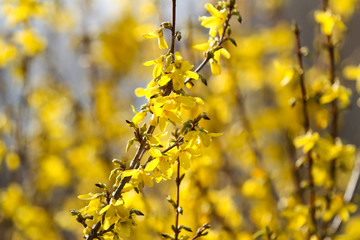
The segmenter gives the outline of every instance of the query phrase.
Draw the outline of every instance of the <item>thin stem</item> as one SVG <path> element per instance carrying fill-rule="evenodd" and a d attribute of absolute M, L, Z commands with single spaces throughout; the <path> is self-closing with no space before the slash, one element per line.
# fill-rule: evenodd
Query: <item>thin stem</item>
<path fill-rule="evenodd" d="M 305 132 L 308 132 L 310 130 L 310 126 L 309 115 L 307 107 L 307 93 L 305 85 L 304 72 L 302 56 L 301 50 L 300 35 L 300 31 L 296 23 L 294 29 L 296 47 L 297 63 L 298 61 L 300 83 L 301 89 L 301 93 L 303 106 L 304 128 Z M 308 170 L 309 192 L 309 211 L 311 220 L 314 227 L 314 232 L 316 233 L 317 225 L 315 217 L 315 198 L 314 181 L 312 173 L 313 165 L 313 160 L 311 150 L 307 152 L 308 166 Z"/>
<path fill-rule="evenodd" d="M 183 136 L 181 137 L 175 141 L 175 143 L 170 146 L 166 149 L 161 152 L 163 154 L 167 153 L 169 151 L 175 147 L 180 145 L 183 141 L 184 137 Z M 143 167 L 145 168 L 147 164 L 153 160 L 155 158 L 151 156 L 150 156 L 147 161 L 144 165 Z"/>
<path fill-rule="evenodd" d="M 140 145 L 133 159 L 130 164 L 129 169 L 135 169 L 139 167 L 140 166 L 140 162 L 143 156 L 146 151 L 147 141 L 144 137 L 140 143 Z M 131 180 L 131 176 L 127 177 L 125 177 L 121 182 L 119 186 L 116 189 L 113 194 L 114 199 L 117 200 L 120 198 L 122 189 L 124 188 L 125 184 L 129 182 Z M 155 129 L 155 126 L 150 126 L 147 131 L 147 135 L 151 135 Z"/>
<path fill-rule="evenodd" d="M 329 72 L 329 82 L 333 85 L 335 82 L 335 47 L 333 43 L 332 42 L 332 36 L 331 34 L 329 35 L 325 35 L 326 41 L 326 48 L 328 52 Z M 331 107 L 330 111 L 331 115 L 331 120 L 330 133 L 332 137 L 333 143 L 335 143 L 336 139 L 338 136 L 338 120 L 339 116 L 338 101 L 339 100 L 335 99 L 331 102 Z M 332 181 L 332 184 L 330 188 L 327 193 L 327 199 L 328 205 L 330 204 L 331 196 L 334 193 L 336 185 L 336 165 L 337 159 L 333 159 L 330 164 L 330 177 Z M 323 0 L 323 10 L 326 11 L 328 10 L 328 0 Z"/>
<path fill-rule="evenodd" d="M 136 169 L 140 166 L 140 162 L 144 154 L 147 150 L 146 145 L 147 147 L 147 142 L 145 138 L 145 136 L 140 143 L 140 145 L 130 165 L 129 169 Z M 174 58 L 175 47 L 176 31 L 175 32 L 176 26 L 176 0 L 172 0 L 172 26 L 171 31 L 172 35 L 171 42 L 171 47 L 170 51 L 173 55 Z M 120 198 L 122 189 L 123 189 L 126 184 L 127 183 L 131 180 L 131 176 L 124 178 L 116 189 L 113 194 L 114 199 L 117 200 Z M 147 131 L 147 134 L 150 135 L 154 132 L 155 128 L 155 126 L 150 126 Z M 170 91 L 166 91 L 166 95 L 170 94 Z"/>
<path fill-rule="evenodd" d="M 181 182 L 180 177 L 180 161 L 178 157 L 177 159 L 177 168 L 176 185 L 176 201 L 175 218 L 175 240 L 178 240 L 178 238 L 180 231 L 178 228 L 179 224 L 179 218 L 180 210 L 179 212 L 180 200 L 180 186 Z"/>
<path fill-rule="evenodd" d="M 335 63 L 334 50 L 334 46 L 331 41 L 331 36 L 327 35 L 326 38 L 326 44 L 329 56 L 329 65 L 330 63 L 329 70 L 329 79 L 332 85 L 333 84 L 335 83 Z M 331 130 L 331 135 L 334 142 L 335 142 L 335 140 L 338 136 L 338 115 L 339 115 L 337 99 L 334 99 L 331 103 L 331 113 L 332 117 Z M 336 180 L 336 159 L 334 159 L 331 164 L 331 170 L 330 174 L 333 181 L 333 186 L 335 186 Z"/>
<path fill-rule="evenodd" d="M 171 36 L 172 34 L 171 42 L 171 46 L 170 51 L 173 55 L 174 57 L 175 49 L 176 32 L 176 0 L 172 0 L 172 21 Z"/>
<path fill-rule="evenodd" d="M 303 189 L 301 186 L 301 182 L 302 180 L 301 175 L 302 177 L 301 170 L 301 165 L 300 167 L 296 166 L 296 162 L 297 158 L 296 153 L 296 149 L 294 145 L 292 140 L 289 138 L 287 138 L 287 145 L 290 162 L 293 178 L 295 189 L 295 193 L 296 197 L 300 202 L 305 203 L 305 198 Z"/>
<path fill-rule="evenodd" d="M 209 223 L 204 224 L 201 228 L 199 228 L 196 234 L 191 240 L 194 240 L 202 236 L 205 236 L 203 235 L 207 233 L 204 233 L 206 230 L 210 228 L 210 227 Z"/>
<path fill-rule="evenodd" d="M 328 7 L 328 0 L 323 0 L 323 10 L 326 11 Z"/>
<path fill-rule="evenodd" d="M 228 9 L 228 14 L 223 26 L 223 32 L 220 37 L 220 38 L 217 43 L 215 48 L 219 48 L 225 42 L 226 38 L 225 39 L 226 33 L 230 25 L 230 20 L 232 15 L 231 13 L 234 8 L 234 5 L 230 5 L 230 6 Z M 208 54 L 206 57 L 198 66 L 198 67 L 193 71 L 197 73 L 201 71 L 202 69 L 208 62 L 211 58 Z M 185 84 L 191 81 L 191 78 L 187 78 L 185 81 Z"/>

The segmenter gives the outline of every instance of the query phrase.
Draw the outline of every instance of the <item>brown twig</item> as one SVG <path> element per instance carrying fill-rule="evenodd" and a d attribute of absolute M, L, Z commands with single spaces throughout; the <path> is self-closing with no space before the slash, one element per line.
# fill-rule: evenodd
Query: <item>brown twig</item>
<path fill-rule="evenodd" d="M 332 35 L 325 35 L 326 41 L 326 48 L 328 52 L 329 70 L 329 82 L 333 85 L 335 82 L 335 51 L 334 53 L 335 48 L 334 44 L 332 42 Z M 331 113 L 332 117 L 331 124 L 331 135 L 334 142 L 338 136 L 338 119 L 339 115 L 338 106 L 338 101 L 339 100 L 335 99 L 331 102 Z M 331 191 L 334 190 L 334 186 L 336 185 L 336 159 L 335 159 L 331 162 L 330 175 L 333 182 Z M 328 0 L 323 0 L 323 10 L 327 12 L 328 6 Z"/>
<path fill-rule="evenodd" d="M 175 233 L 174 238 L 175 236 L 175 240 L 178 240 L 179 234 L 180 233 L 179 226 L 179 215 L 181 211 L 180 210 L 180 186 L 181 182 L 180 173 L 180 161 L 178 157 L 177 160 L 177 169 L 176 184 L 176 200 L 175 217 L 175 230 L 174 228 Z"/>
<path fill-rule="evenodd" d="M 205 231 L 210 228 L 210 227 L 209 223 L 204 224 L 201 228 L 199 228 L 196 234 L 191 240 L 194 240 L 207 234 L 206 233 Z"/>
<path fill-rule="evenodd" d="M 145 137 L 144 137 L 140 143 L 140 145 L 130 165 L 129 169 L 135 169 L 139 167 L 140 166 L 140 162 L 143 156 L 146 151 L 147 141 Z M 176 0 L 172 0 L 172 15 L 171 40 L 171 44 L 170 53 L 172 53 L 174 58 L 175 47 L 176 33 Z M 114 199 L 119 199 L 121 195 L 121 192 L 125 185 L 131 180 L 131 176 L 124 178 L 113 194 Z M 150 126 L 147 131 L 147 135 L 151 135 L 155 129 L 155 126 Z M 165 92 L 169 93 L 169 90 Z"/>
<path fill-rule="evenodd" d="M 235 4 L 230 4 L 228 11 L 227 17 L 224 23 L 223 28 L 223 32 L 218 40 L 215 48 L 220 48 L 225 41 L 226 40 L 225 35 L 226 37 L 226 33 L 230 25 L 230 20 L 232 16 L 232 12 L 235 7 Z M 211 57 L 208 53 L 205 58 L 198 66 L 194 71 L 194 72 L 198 73 L 208 62 L 211 58 Z M 192 80 L 191 78 L 187 78 L 184 83 L 186 84 Z"/>
<path fill-rule="evenodd" d="M 295 22 L 293 30 L 295 36 L 296 52 L 297 59 L 298 65 L 298 71 L 301 89 L 301 98 L 303 106 L 303 113 L 304 121 L 303 126 L 306 133 L 310 130 L 310 126 L 309 113 L 307 107 L 307 93 L 305 84 L 304 73 L 303 63 L 302 56 L 300 38 L 300 30 Z M 307 152 L 308 168 L 309 193 L 309 211 L 311 220 L 314 227 L 314 232 L 316 233 L 317 225 L 315 215 L 315 196 L 314 181 L 312 173 L 313 164 L 313 160 L 311 150 Z"/>
<path fill-rule="evenodd" d="M 171 46 L 170 51 L 173 55 L 174 57 L 175 49 L 176 32 L 176 0 L 172 0 L 172 19 L 171 36 Z"/>
<path fill-rule="evenodd" d="M 139 167 L 140 166 L 140 162 L 143 156 L 147 149 L 146 147 L 147 145 L 147 141 L 145 137 L 143 137 L 142 142 L 141 140 L 140 145 L 133 159 L 130 164 L 129 169 L 135 169 Z M 127 177 L 125 177 L 121 182 L 120 184 L 113 193 L 113 196 L 115 200 L 118 200 L 120 198 L 122 189 L 123 189 L 126 184 L 127 183 L 131 180 L 131 176 Z M 151 135 L 155 129 L 155 126 L 150 126 L 147 131 L 147 135 Z"/>

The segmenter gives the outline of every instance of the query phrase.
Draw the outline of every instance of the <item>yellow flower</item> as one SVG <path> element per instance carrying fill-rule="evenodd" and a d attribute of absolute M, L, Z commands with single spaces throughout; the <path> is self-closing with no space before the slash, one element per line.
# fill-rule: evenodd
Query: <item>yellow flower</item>
<path fill-rule="evenodd" d="M 154 159 L 147 164 L 144 170 L 146 172 L 153 172 L 153 177 L 155 178 L 156 182 L 159 182 L 163 179 L 167 179 L 168 181 L 171 177 L 173 172 L 172 166 L 168 161 L 168 157 L 164 156 L 162 156 L 161 152 L 157 149 L 160 153 L 160 155 L 151 153 L 152 148 L 149 152 L 152 157 L 154 157 Z"/>
<path fill-rule="evenodd" d="M 155 65 L 154 69 L 153 70 L 153 78 L 155 79 L 162 75 L 164 62 L 165 60 L 165 56 L 163 55 L 158 58 L 158 59 L 145 62 L 144 65 L 145 66 L 150 66 Z"/>
<path fill-rule="evenodd" d="M 340 1 L 330 1 L 329 4 L 330 4 L 330 8 L 333 9 L 336 13 L 340 14 L 346 18 L 350 17 L 354 12 L 356 9 L 356 5 L 358 1 L 359 0 L 342 0 Z"/>
<path fill-rule="evenodd" d="M 0 40 L 0 67 L 4 67 L 5 66 L 16 57 L 17 52 L 16 47 L 13 46 L 4 42 L 1 38 Z"/>
<path fill-rule="evenodd" d="M 295 74 L 294 68 L 289 66 L 286 66 L 282 64 L 278 61 L 274 61 L 275 68 L 278 70 L 279 74 L 282 78 L 281 83 L 280 81 L 281 86 L 285 86 L 291 82 L 294 78 Z"/>
<path fill-rule="evenodd" d="M 194 45 L 193 48 L 200 51 L 206 51 L 210 49 L 211 48 L 215 47 L 217 42 L 213 37 L 210 37 L 207 43 L 203 43 Z"/>
<path fill-rule="evenodd" d="M 147 85 L 146 89 L 142 88 L 137 88 L 135 91 L 136 96 L 139 97 L 145 96 L 148 100 L 149 99 L 154 95 L 158 93 L 160 91 L 158 87 L 157 86 L 157 82 L 153 80 Z"/>
<path fill-rule="evenodd" d="M 211 30 L 209 32 L 212 37 L 215 37 L 218 32 L 220 36 L 223 32 L 223 25 L 227 17 L 227 14 L 226 9 L 218 10 L 212 5 L 212 4 L 208 3 L 204 7 L 209 11 L 212 16 L 210 17 L 200 17 L 201 25 Z"/>
<path fill-rule="evenodd" d="M 336 215 L 339 215 L 342 219 L 344 222 L 348 221 L 350 213 L 354 213 L 356 211 L 357 207 L 357 206 L 351 203 L 345 203 L 343 197 L 339 195 L 336 195 L 333 200 L 332 200 L 330 205 L 330 209 L 326 211 L 323 217 L 323 218 L 325 221 L 329 221 L 331 219 Z"/>
<path fill-rule="evenodd" d="M 172 71 L 168 74 L 164 75 L 158 82 L 158 83 L 161 87 L 162 86 L 166 85 L 171 79 L 173 82 L 173 87 L 175 91 L 180 90 L 183 86 L 184 88 L 184 82 L 186 78 L 191 78 L 195 80 L 196 80 L 200 77 L 197 73 L 190 71 L 194 66 L 192 65 L 187 61 L 183 61 L 183 59 L 180 53 L 176 51 L 175 56 L 175 61 L 172 65 L 173 67 Z"/>
<path fill-rule="evenodd" d="M 143 34 L 143 37 L 147 39 L 156 38 L 158 38 L 158 44 L 160 49 L 168 49 L 168 46 L 163 36 L 163 28 L 161 28 L 153 32 Z"/>
<path fill-rule="evenodd" d="M 352 65 L 346 66 L 343 71 L 345 77 L 351 80 L 355 80 L 357 81 L 356 84 L 357 91 L 360 92 L 360 63 L 358 66 Z"/>
<path fill-rule="evenodd" d="M 15 34 L 15 42 L 21 45 L 25 54 L 28 56 L 33 56 L 37 54 L 42 51 L 45 47 L 46 46 L 46 42 L 44 38 L 37 34 L 34 30 L 30 29 L 26 29 L 20 31 Z"/>
<path fill-rule="evenodd" d="M 242 193 L 246 196 L 252 198 L 259 199 L 263 199 L 266 195 L 266 189 L 264 185 L 265 182 L 258 179 L 250 178 L 244 182 L 241 188 Z"/>
<path fill-rule="evenodd" d="M 319 133 L 315 132 L 314 134 L 312 131 L 308 131 L 305 135 L 299 136 L 294 139 L 294 144 L 297 148 L 302 147 L 303 147 L 303 151 L 306 153 L 312 149 L 314 149 L 313 148 L 319 139 Z"/>
<path fill-rule="evenodd" d="M 207 51 L 211 52 L 211 48 L 215 49 L 213 53 L 213 57 L 209 60 L 212 73 L 215 75 L 219 75 L 221 74 L 220 59 L 220 55 L 222 55 L 226 58 L 229 59 L 231 55 L 230 54 L 225 48 L 222 48 L 216 49 L 216 41 L 212 38 L 210 36 L 208 43 L 204 43 L 195 45 L 192 47 L 197 50 L 203 51 Z"/>
<path fill-rule="evenodd" d="M 48 12 L 49 8 L 43 3 L 38 3 L 37 1 L 33 0 L 24 0 L 20 1 L 16 0 L 9 0 L 4 2 L 2 7 L 7 23 L 11 26 L 13 26 L 21 22 L 27 21 L 30 18 L 39 17 L 43 17 Z"/>
<path fill-rule="evenodd" d="M 145 117 L 146 117 L 147 113 L 148 112 L 144 111 L 136 112 L 135 108 L 132 105 L 132 109 L 133 111 L 136 115 L 133 117 L 132 122 L 136 125 L 140 124 Z"/>
<path fill-rule="evenodd" d="M 298 204 L 292 209 L 287 209 L 283 211 L 283 215 L 288 219 L 289 219 L 289 228 L 293 230 L 299 230 L 305 226 L 309 223 L 309 214 L 308 207 L 304 205 Z"/>
<path fill-rule="evenodd" d="M 342 21 L 340 16 L 338 15 L 332 14 L 331 11 L 315 11 L 314 15 L 317 22 L 320 23 L 321 27 L 321 31 L 326 35 L 331 35 L 333 32 L 334 27 L 336 27 L 340 30 L 344 30 L 347 28 L 346 27 Z"/>
<path fill-rule="evenodd" d="M 153 182 L 152 179 L 145 170 L 141 167 L 138 169 L 133 169 L 122 172 L 122 177 L 127 177 L 131 176 L 131 183 L 134 187 L 138 187 L 140 185 L 145 184 L 151 187 L 153 186 Z"/>
<path fill-rule="evenodd" d="M 7 154 L 5 160 L 6 163 L 8 168 L 10 171 L 14 171 L 18 169 L 20 165 L 21 161 L 19 155 L 14 152 L 11 152 Z"/>
<path fill-rule="evenodd" d="M 220 55 L 222 55 L 226 58 L 229 59 L 230 57 L 230 53 L 224 48 L 222 48 L 214 52 L 214 57 L 210 59 L 210 63 L 211 71 L 214 75 L 220 75 L 221 73 L 221 68 L 219 62 L 220 64 Z"/>
<path fill-rule="evenodd" d="M 323 104 L 329 103 L 336 99 L 338 99 L 343 108 L 348 106 L 350 102 L 351 90 L 340 85 L 339 81 L 337 81 L 330 87 L 326 88 L 325 92 L 321 97 L 320 99 L 320 103 Z"/>

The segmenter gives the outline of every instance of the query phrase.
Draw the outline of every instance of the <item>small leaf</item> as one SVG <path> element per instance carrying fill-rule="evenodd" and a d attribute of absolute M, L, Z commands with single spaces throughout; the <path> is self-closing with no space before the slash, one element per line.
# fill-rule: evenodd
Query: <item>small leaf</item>
<path fill-rule="evenodd" d="M 206 78 L 199 74 L 200 79 L 202 83 L 206 86 L 207 86 L 207 82 Z"/>
<path fill-rule="evenodd" d="M 111 180 L 116 174 L 117 176 L 117 172 L 118 173 L 120 169 L 118 168 L 114 169 L 113 169 L 110 174 L 109 176 L 109 180 Z"/>
<path fill-rule="evenodd" d="M 130 215 L 135 214 L 139 216 L 144 216 L 144 214 L 140 211 L 135 209 L 131 209 L 130 214 Z"/>
<path fill-rule="evenodd" d="M 179 206 L 177 210 L 179 212 L 177 213 L 183 214 L 183 210 L 181 206 Z"/>
<path fill-rule="evenodd" d="M 107 189 L 107 188 L 106 184 L 102 183 L 96 183 L 95 186 L 101 189 Z"/>
<path fill-rule="evenodd" d="M 184 225 L 180 225 L 179 228 L 180 229 L 184 229 L 184 230 L 189 232 L 193 232 L 191 228 Z"/>
<path fill-rule="evenodd" d="M 207 113 L 203 113 L 202 118 L 206 120 L 210 120 L 210 118 L 205 114 Z"/>
<path fill-rule="evenodd" d="M 177 206 L 174 200 L 169 196 L 168 195 L 167 200 L 175 209 Z"/>
<path fill-rule="evenodd" d="M 304 157 L 300 157 L 300 158 L 296 160 L 295 165 L 298 169 L 300 167 L 305 163 L 306 163 L 308 159 L 307 158 L 303 156 Z"/>
<path fill-rule="evenodd" d="M 297 102 L 297 99 L 296 98 L 292 98 L 289 100 L 289 104 L 291 107 L 295 107 Z"/>
<path fill-rule="evenodd" d="M 187 235 L 181 235 L 179 239 L 180 240 L 187 240 L 191 238 Z"/>
<path fill-rule="evenodd" d="M 235 39 L 231 38 L 229 38 L 229 39 L 233 45 L 237 47 L 237 43 L 236 43 Z"/>
<path fill-rule="evenodd" d="M 71 214 L 74 216 L 79 216 L 80 214 L 81 213 L 75 210 L 70 210 Z"/>
<path fill-rule="evenodd" d="M 126 148 L 126 152 L 128 152 L 128 151 L 133 144 L 135 140 L 134 138 L 132 139 L 130 139 L 127 144 Z"/>
<path fill-rule="evenodd" d="M 117 159 L 113 159 L 112 162 L 115 164 L 119 165 L 121 170 L 125 170 L 126 168 L 126 164 L 121 160 Z"/>
<path fill-rule="evenodd" d="M 172 239 L 172 240 L 175 238 L 167 234 L 161 234 L 162 237 L 166 239 Z"/>
<path fill-rule="evenodd" d="M 132 121 L 126 120 L 126 123 L 131 127 L 135 127 L 135 125 Z"/>
<path fill-rule="evenodd" d="M 265 235 L 266 234 L 265 230 L 261 230 L 257 232 L 256 232 L 253 236 L 254 239 L 259 238 Z"/>
<path fill-rule="evenodd" d="M 179 180 L 180 184 L 181 182 L 184 178 L 185 177 L 185 173 L 184 173 L 180 176 Z"/>
<path fill-rule="evenodd" d="M 202 232 L 201 236 L 205 236 L 210 232 L 207 231 L 203 233 Z"/>
<path fill-rule="evenodd" d="M 306 47 L 301 47 L 300 51 L 303 56 L 308 57 L 309 55 L 309 49 Z"/>
<path fill-rule="evenodd" d="M 176 33 L 176 37 L 177 41 L 180 41 L 182 37 L 182 35 L 180 31 L 177 31 Z"/>
<path fill-rule="evenodd" d="M 171 227 L 175 234 L 177 231 L 178 231 L 173 224 Z"/>

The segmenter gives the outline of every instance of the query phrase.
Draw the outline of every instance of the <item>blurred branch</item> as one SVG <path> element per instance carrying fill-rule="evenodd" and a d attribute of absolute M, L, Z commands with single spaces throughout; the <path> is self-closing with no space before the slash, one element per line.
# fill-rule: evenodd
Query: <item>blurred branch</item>
<path fill-rule="evenodd" d="M 249 139 L 248 142 L 251 151 L 255 154 L 257 162 L 256 160 L 257 167 L 258 167 L 264 170 L 265 169 L 263 165 L 263 156 L 258 145 L 257 141 L 254 136 L 252 128 L 250 124 L 247 116 L 248 116 L 242 95 L 240 89 L 237 88 L 235 94 L 236 99 L 238 106 L 239 113 L 244 129 L 247 131 Z M 276 188 L 273 182 L 267 174 L 267 179 L 266 179 L 269 186 L 269 189 L 273 197 L 275 202 L 279 202 L 279 196 L 277 192 Z"/>
<path fill-rule="evenodd" d="M 332 86 L 335 82 L 335 46 L 332 42 L 332 35 L 326 35 L 325 33 L 326 43 L 326 48 L 328 52 L 329 72 L 329 82 L 330 82 Z M 338 101 L 336 97 L 331 103 L 331 109 L 330 111 L 332 116 L 331 127 L 331 135 L 334 142 L 338 136 L 338 117 L 339 113 L 338 108 Z M 331 163 L 330 175 L 333 182 L 332 184 L 332 188 L 330 188 L 329 194 L 335 190 L 336 180 L 336 159 L 334 159 Z M 327 12 L 328 6 L 328 0 L 323 0 L 323 10 Z"/>
<path fill-rule="evenodd" d="M 296 48 L 296 52 L 298 67 L 298 72 L 300 81 L 301 91 L 301 97 L 303 106 L 302 110 L 303 110 L 304 123 L 303 124 L 305 132 L 306 134 L 310 130 L 310 126 L 309 115 L 307 107 L 307 98 L 308 98 L 305 84 L 304 73 L 303 62 L 302 57 L 300 37 L 300 30 L 295 22 L 293 26 L 293 30 L 295 37 Z M 308 185 L 309 191 L 309 211 L 311 220 L 314 227 L 314 232 L 317 233 L 317 224 L 315 216 L 315 197 L 314 180 L 312 172 L 313 166 L 313 160 L 311 151 L 312 150 L 308 151 L 306 156 L 308 161 L 308 175 L 309 187 Z"/>
<path fill-rule="evenodd" d="M 352 171 L 352 173 L 345 192 L 343 199 L 345 204 L 350 203 L 352 200 L 359 182 L 360 174 L 360 154 L 358 153 L 356 160 L 355 165 Z M 336 215 L 329 229 L 330 235 L 333 235 L 337 233 L 340 227 L 342 222 L 342 218 L 338 215 Z"/>
<path fill-rule="evenodd" d="M 205 231 L 210 228 L 210 224 L 208 223 L 204 224 L 201 228 L 199 228 L 196 234 L 191 240 L 194 240 L 203 236 L 207 235 L 207 231 L 206 233 Z"/>

